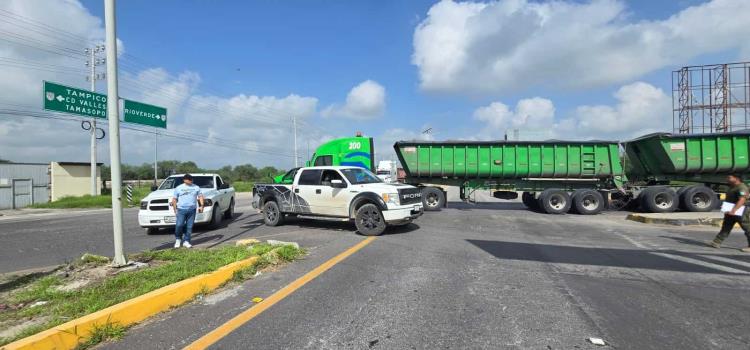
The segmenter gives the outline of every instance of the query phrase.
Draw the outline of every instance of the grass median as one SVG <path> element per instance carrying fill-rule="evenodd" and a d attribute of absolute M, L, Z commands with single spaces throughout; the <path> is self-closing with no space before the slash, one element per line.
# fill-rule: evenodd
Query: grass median
<path fill-rule="evenodd" d="M 73 264 L 66 265 L 53 274 L 36 278 L 27 278 L 0 284 L 0 329 L 7 329 L 0 339 L 0 346 L 74 319 L 97 311 L 182 280 L 215 270 L 228 264 L 255 256 L 261 257 L 255 265 L 236 273 L 233 280 L 241 281 L 253 276 L 257 270 L 269 265 L 292 261 L 304 254 L 302 250 L 291 245 L 273 246 L 264 242 L 248 247 L 227 246 L 214 249 L 174 249 L 158 251 L 150 251 L 130 256 L 130 260 L 148 264 L 148 266 L 130 271 L 111 274 L 116 271 L 106 266 L 102 259 L 89 256 Z M 100 340 L 93 339 L 93 343 L 110 338 L 117 338 L 122 331 L 114 326 L 102 330 Z"/>
<path fill-rule="evenodd" d="M 112 197 L 108 193 L 103 195 L 93 196 L 89 195 L 79 196 L 72 196 L 64 197 L 55 201 L 44 203 L 38 203 L 31 206 L 29 208 L 44 209 L 65 209 L 100 208 L 111 208 L 111 203 Z M 150 193 L 150 188 L 142 187 L 133 189 L 133 195 L 132 206 L 138 206 L 141 200 Z"/>

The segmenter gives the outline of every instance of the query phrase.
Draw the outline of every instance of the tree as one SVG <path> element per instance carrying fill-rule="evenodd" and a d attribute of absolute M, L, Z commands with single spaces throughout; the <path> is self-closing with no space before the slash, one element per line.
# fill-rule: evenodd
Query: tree
<path fill-rule="evenodd" d="M 234 168 L 235 177 L 234 181 L 250 181 L 258 179 L 258 169 L 254 166 L 250 164 L 245 164 L 243 165 L 239 165 Z"/>
<path fill-rule="evenodd" d="M 0 158 L 0 163 L 13 163 L 9 160 L 8 160 Z"/>

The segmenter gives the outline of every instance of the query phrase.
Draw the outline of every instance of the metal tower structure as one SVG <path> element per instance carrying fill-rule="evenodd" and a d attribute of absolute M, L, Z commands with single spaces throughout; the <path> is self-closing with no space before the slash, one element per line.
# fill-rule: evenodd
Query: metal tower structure
<path fill-rule="evenodd" d="M 686 134 L 699 133 L 719 133 L 750 128 L 750 62 L 735 63 L 695 66 L 687 66 L 672 72 L 673 128 L 673 132 Z"/>

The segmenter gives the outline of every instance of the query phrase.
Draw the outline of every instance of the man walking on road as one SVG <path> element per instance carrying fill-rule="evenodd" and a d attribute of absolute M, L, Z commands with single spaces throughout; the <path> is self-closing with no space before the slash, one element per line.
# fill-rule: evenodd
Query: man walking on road
<path fill-rule="evenodd" d="M 173 248 L 179 248 L 182 243 L 182 247 L 191 248 L 191 237 L 193 225 L 195 220 L 196 212 L 202 213 L 204 208 L 204 198 L 200 191 L 200 187 L 194 184 L 192 176 L 186 173 L 183 177 L 183 183 L 175 188 L 173 193 L 172 206 L 176 214 L 175 235 L 176 240 Z"/>
<path fill-rule="evenodd" d="M 739 210 L 743 210 L 748 198 L 748 187 L 744 184 L 739 174 L 730 174 L 727 179 L 729 190 L 727 191 L 725 201 L 734 204 L 730 211 L 725 213 L 720 231 L 715 238 L 709 245 L 715 248 L 719 248 L 724 240 L 727 238 L 735 224 L 739 223 L 747 238 L 748 242 L 748 247 L 741 249 L 744 252 L 750 252 L 750 210 L 744 210 L 741 215 L 736 215 Z"/>

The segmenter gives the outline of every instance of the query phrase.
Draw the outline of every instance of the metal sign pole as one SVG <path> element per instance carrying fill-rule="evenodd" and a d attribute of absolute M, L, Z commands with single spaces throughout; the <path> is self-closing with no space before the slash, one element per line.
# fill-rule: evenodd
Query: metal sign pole
<path fill-rule="evenodd" d="M 96 161 L 97 156 L 96 151 L 96 118 L 91 118 L 90 139 L 90 196 L 97 196 L 96 166 L 97 168 Z M 94 48 L 90 48 L 89 50 L 90 58 L 89 56 L 90 74 L 90 87 L 92 92 L 96 92 L 96 54 Z"/>
<path fill-rule="evenodd" d="M 109 119 L 110 149 L 112 200 L 113 233 L 114 239 L 114 256 L 112 264 L 116 266 L 124 266 L 127 262 L 124 255 L 123 242 L 122 193 L 121 161 L 120 156 L 119 111 L 118 77 L 117 68 L 117 47 L 115 5 L 115 0 L 104 0 L 106 40 L 107 80 L 107 115 Z"/>

